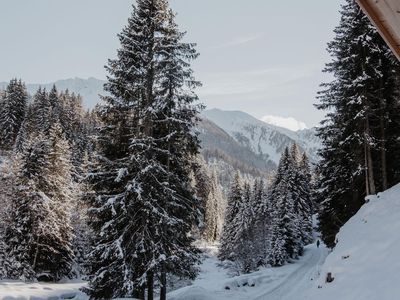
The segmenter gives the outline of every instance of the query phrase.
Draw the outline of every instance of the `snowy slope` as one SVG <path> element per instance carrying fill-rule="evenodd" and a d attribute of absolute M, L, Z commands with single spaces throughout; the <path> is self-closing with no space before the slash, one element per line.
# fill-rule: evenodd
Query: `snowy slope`
<path fill-rule="evenodd" d="M 315 129 L 307 129 L 295 132 L 287 129 L 269 124 L 257 119 L 246 113 L 239 111 L 225 111 L 217 109 L 203 111 L 203 116 L 216 124 L 232 136 L 237 141 L 244 146 L 250 149 L 255 153 L 262 156 L 265 160 L 278 164 L 281 155 L 285 147 L 290 145 L 294 142 L 298 143 L 301 148 L 306 151 L 310 158 L 314 162 L 318 160 L 317 151 L 320 145 L 319 139 L 315 135 Z"/>
<path fill-rule="evenodd" d="M 369 202 L 363 206 L 359 212 L 343 226 L 338 235 L 338 245 L 328 257 L 321 271 L 321 277 L 312 290 L 308 299 L 313 300 L 323 299 L 328 300 L 393 300 L 400 299 L 400 286 L 399 281 L 400 261 L 399 257 L 400 251 L 400 184 L 383 193 L 369 198 Z M 331 283 L 324 283 L 327 272 L 331 272 L 335 280 Z"/>

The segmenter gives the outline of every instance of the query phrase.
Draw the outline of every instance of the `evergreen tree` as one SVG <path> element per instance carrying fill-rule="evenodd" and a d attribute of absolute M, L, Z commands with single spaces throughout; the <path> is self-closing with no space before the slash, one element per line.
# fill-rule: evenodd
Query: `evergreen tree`
<path fill-rule="evenodd" d="M 160 283 L 160 299 L 166 299 L 167 273 L 192 278 L 197 274 L 198 251 L 192 246 L 193 239 L 189 234 L 192 227 L 198 219 L 199 202 L 194 196 L 194 191 L 190 186 L 190 159 L 198 152 L 199 142 L 193 130 L 201 106 L 193 104 L 198 99 L 192 90 L 200 84 L 193 78 L 189 62 L 198 56 L 192 44 L 182 43 L 183 34 L 179 30 L 166 0 L 139 0 L 127 25 L 119 36 L 121 44 L 117 60 L 110 60 L 107 69 L 110 74 L 105 89 L 112 95 L 104 98 L 106 103 L 101 112 L 104 124 L 99 135 L 100 150 L 91 180 L 96 196 L 89 199 L 92 206 L 90 210 L 91 225 L 96 235 L 96 245 L 89 258 L 91 277 L 89 286 L 86 290 L 92 299 L 132 296 L 143 299 L 146 286 L 149 299 L 153 299 L 154 280 L 158 276 Z"/>
<path fill-rule="evenodd" d="M 221 243 L 219 253 L 219 258 L 222 260 L 234 260 L 236 256 L 235 250 L 237 245 L 236 236 L 236 230 L 235 220 L 237 216 L 240 211 L 241 207 L 243 192 L 243 185 L 242 180 L 239 173 L 236 173 L 234 180 L 232 183 L 230 191 L 228 197 L 228 204 L 225 216 L 225 220 L 221 237 Z"/>
<path fill-rule="evenodd" d="M 241 199 L 240 207 L 239 211 L 234 220 L 235 234 L 235 243 L 233 248 L 236 255 L 237 256 L 232 258 L 239 264 L 239 270 L 245 273 L 249 273 L 256 269 L 256 258 L 254 245 L 255 238 L 254 233 L 252 225 L 254 224 L 254 200 L 250 185 L 249 183 L 245 183 L 243 189 L 243 195 Z"/>
<path fill-rule="evenodd" d="M 26 110 L 27 102 L 27 94 L 26 90 L 25 85 L 21 80 L 12 79 L 7 87 L 6 91 L 1 104 L 0 115 L 0 147 L 4 149 L 9 150 L 13 148 L 16 139 L 21 126 L 23 122 Z"/>
<path fill-rule="evenodd" d="M 29 135 L 34 132 L 35 132 L 33 116 L 32 106 L 28 104 L 26 111 L 23 122 L 22 123 L 17 136 L 13 149 L 15 153 L 22 153 L 24 149 L 24 147 L 28 141 L 29 139 Z"/>
<path fill-rule="evenodd" d="M 264 181 L 261 179 L 255 181 L 253 189 L 253 209 L 254 213 L 253 220 L 251 227 L 253 232 L 253 242 L 254 248 L 253 255 L 256 268 L 266 264 L 267 250 L 269 247 L 268 243 L 270 238 L 270 229 L 272 220 L 270 204 L 264 186 Z"/>
<path fill-rule="evenodd" d="M 270 192 L 270 197 L 273 207 L 273 214 L 272 212 L 273 222 L 270 243 L 271 247 L 268 254 L 268 263 L 273 266 L 280 266 L 290 258 L 295 258 L 302 252 L 302 245 L 300 242 L 301 237 L 299 227 L 299 221 L 298 216 L 295 211 L 296 189 L 294 178 L 293 176 L 296 172 L 293 157 L 288 148 L 286 148 L 281 158 L 273 185 Z"/>
<path fill-rule="evenodd" d="M 312 177 L 309 162 L 308 156 L 304 152 L 299 163 L 299 177 L 300 175 L 299 185 L 301 189 L 300 192 L 300 197 L 302 205 L 302 209 L 299 211 L 301 222 L 301 228 L 302 242 L 306 245 L 312 243 L 313 239 L 313 222 L 312 218 L 314 206 L 313 200 L 312 181 Z"/>
<path fill-rule="evenodd" d="M 50 120 L 51 112 L 51 107 L 49 97 L 45 89 L 43 89 L 40 87 L 36 93 L 33 98 L 33 108 L 32 106 L 35 129 L 37 132 L 45 134 L 49 132 L 51 119 Z"/>
<path fill-rule="evenodd" d="M 70 275 L 73 259 L 73 253 L 71 248 L 72 236 L 72 230 L 70 225 L 69 212 L 72 191 L 70 183 L 70 166 L 68 160 L 68 146 L 62 135 L 60 127 L 56 125 L 50 130 L 50 134 L 48 142 L 43 136 L 38 136 L 28 143 L 20 158 L 20 163 L 17 168 L 17 188 L 12 201 L 11 220 L 7 227 L 5 237 L 7 248 L 7 278 L 29 280 L 49 278 L 56 281 Z"/>
<path fill-rule="evenodd" d="M 209 192 L 206 199 L 205 208 L 205 222 L 203 235 L 206 241 L 213 242 L 217 241 L 219 239 L 222 229 L 224 209 L 223 205 L 224 203 L 222 192 L 218 182 L 217 176 L 215 170 L 213 170 L 210 180 L 210 185 Z"/>
<path fill-rule="evenodd" d="M 0 156 L 0 280 L 6 279 L 7 275 L 7 246 L 5 242 L 6 229 L 10 223 L 10 214 L 11 210 L 12 198 L 15 192 L 15 173 L 13 169 L 13 166 L 9 160 L 4 159 Z"/>

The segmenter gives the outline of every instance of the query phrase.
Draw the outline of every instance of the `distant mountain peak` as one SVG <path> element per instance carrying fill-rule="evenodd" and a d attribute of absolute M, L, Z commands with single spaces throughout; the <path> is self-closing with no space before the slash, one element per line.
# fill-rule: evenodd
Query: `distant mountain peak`
<path fill-rule="evenodd" d="M 300 147 L 303 150 L 309 155 L 310 159 L 314 162 L 318 160 L 317 152 L 320 146 L 320 140 L 316 137 L 314 129 L 306 129 L 295 131 L 279 126 L 269 124 L 246 113 L 239 111 L 226 111 L 218 109 L 207 110 L 202 113 L 203 117 L 210 120 L 226 132 L 240 144 L 253 152 L 258 156 L 262 156 L 265 161 L 269 161 L 277 165 L 285 147 L 290 147 L 292 143 L 296 142 Z"/>
<path fill-rule="evenodd" d="M 271 115 L 267 115 L 263 117 L 262 116 L 261 120 L 266 123 L 276 126 L 288 129 L 295 132 L 301 130 L 308 129 L 307 125 L 303 122 L 299 121 L 292 117 L 284 117 Z"/>

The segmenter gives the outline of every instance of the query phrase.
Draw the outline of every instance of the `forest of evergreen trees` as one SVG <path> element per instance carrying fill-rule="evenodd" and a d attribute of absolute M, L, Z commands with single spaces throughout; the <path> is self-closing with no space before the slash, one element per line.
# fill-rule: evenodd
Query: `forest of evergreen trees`
<path fill-rule="evenodd" d="M 307 156 L 305 154 L 301 155 L 295 143 L 290 150 L 286 148 L 279 163 L 278 169 L 271 185 L 267 189 L 262 179 L 254 181 L 253 186 L 243 181 L 238 173 L 235 178 L 229 193 L 224 226 L 222 232 L 219 259 L 233 261 L 240 272 L 247 273 L 257 270 L 261 266 L 280 266 L 291 260 L 297 258 L 302 255 L 304 246 L 313 242 L 313 224 L 312 218 L 314 207 L 312 196 L 312 178 Z"/>
<path fill-rule="evenodd" d="M 400 66 L 376 31 L 353 0 L 348 0 L 343 7 L 340 25 L 335 29 L 336 37 L 327 47 L 333 58 L 324 71 L 334 74 L 334 81 L 322 85 L 317 108 L 329 112 L 317 131 L 323 145 L 320 151 L 321 160 L 315 169 L 296 145 L 285 149 L 275 174 L 266 174 L 252 182 L 246 181 L 237 173 L 226 196 L 218 180 L 216 170 L 209 167 L 199 152 L 200 143 L 195 128 L 203 107 L 194 91 L 201 85 L 194 77 L 190 62 L 198 57 L 194 44 L 186 43 L 167 0 L 138 0 L 125 28 L 119 35 L 120 45 L 116 59 L 108 61 L 108 76 L 103 103 L 91 111 L 84 111 L 81 96 L 54 87 L 49 91 L 41 88 L 32 96 L 28 94 L 22 80 L 12 79 L 5 91 L 0 92 L 0 159 L 4 159 L 0 180 L 0 279 L 35 281 L 58 281 L 65 278 L 81 278 L 89 281 L 85 291 L 93 300 L 126 297 L 153 300 L 156 294 L 165 300 L 169 283 L 181 278 L 195 279 L 202 254 L 194 242 L 200 239 L 210 243 L 219 242 L 219 259 L 233 267 L 238 273 L 250 273 L 264 266 L 278 267 L 303 255 L 304 247 L 314 241 L 313 215 L 318 213 L 320 231 L 327 246 L 334 247 L 336 234 L 342 225 L 358 211 L 367 196 L 387 189 L 400 181 L 400 141 L 398 134 L 400 127 Z"/>
<path fill-rule="evenodd" d="M 321 230 L 325 244 L 332 248 L 336 242 L 335 237 L 339 230 L 359 209 L 365 202 L 365 197 L 385 190 L 400 182 L 400 141 L 399 137 L 400 127 L 400 64 L 354 0 L 347 0 L 341 11 L 341 22 L 335 30 L 336 38 L 327 46 L 333 60 L 327 64 L 325 71 L 334 75 L 334 80 L 322 85 L 317 108 L 329 112 L 317 132 L 324 144 L 320 151 L 321 161 L 318 167 L 317 200 L 322 205 L 319 217 Z"/>

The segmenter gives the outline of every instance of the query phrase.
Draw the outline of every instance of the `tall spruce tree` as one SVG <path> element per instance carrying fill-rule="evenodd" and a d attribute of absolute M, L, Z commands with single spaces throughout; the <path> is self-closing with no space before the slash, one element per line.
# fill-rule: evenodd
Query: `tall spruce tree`
<path fill-rule="evenodd" d="M 167 273 L 192 278 L 196 275 L 197 251 L 192 245 L 193 239 L 189 234 L 193 225 L 198 218 L 199 204 L 190 185 L 190 159 L 198 152 L 199 142 L 193 130 L 201 105 L 196 105 L 197 97 L 193 91 L 199 84 L 193 77 L 189 62 L 198 56 L 192 45 L 182 42 L 183 36 L 174 21 L 174 15 L 165 0 L 139 0 L 125 28 L 119 36 L 121 44 L 117 60 L 110 60 L 107 69 L 110 74 L 105 89 L 112 95 L 103 99 L 107 102 L 100 112 L 104 123 L 98 139 L 100 148 L 96 163 L 92 172 L 91 180 L 95 196 L 89 199 L 92 206 L 90 210 L 91 225 L 96 235 L 96 246 L 89 257 L 90 271 L 93 275 L 86 290 L 92 299 L 98 299 L 133 296 L 143 300 L 146 287 L 148 299 L 153 299 L 154 280 L 158 279 L 160 284 L 160 299 L 166 299 Z"/>
<path fill-rule="evenodd" d="M 17 138 L 18 133 L 23 122 L 25 116 L 28 96 L 25 85 L 21 80 L 12 79 L 7 87 L 1 104 L 0 113 L 0 147 L 4 149 L 8 150 L 12 149 Z"/>
<path fill-rule="evenodd" d="M 399 181 L 398 173 L 391 169 L 398 164 L 391 158 L 399 156 L 399 142 L 396 136 L 399 129 L 399 109 L 398 92 L 399 64 L 393 57 L 388 48 L 368 19 L 353 0 L 347 0 L 342 8 L 340 25 L 335 29 L 336 38 L 327 46 L 333 60 L 327 64 L 325 71 L 334 75 L 334 81 L 322 85 L 324 90 L 320 92 L 318 109 L 329 111 L 318 132 L 324 146 L 320 152 L 322 159 L 319 167 L 318 198 L 322 204 L 319 216 L 322 235 L 326 244 L 332 248 L 335 244 L 335 237 L 341 226 L 356 213 L 364 201 L 365 196 L 384 190 Z"/>
<path fill-rule="evenodd" d="M 50 131 L 50 135 L 48 140 L 41 135 L 33 138 L 28 144 L 20 156 L 16 160 L 16 191 L 12 198 L 11 221 L 7 224 L 5 237 L 7 248 L 7 278 L 12 279 L 34 280 L 47 278 L 56 281 L 69 276 L 74 258 L 71 247 L 72 237 L 72 230 L 69 217 L 69 206 L 71 199 L 72 191 L 70 183 L 70 168 L 67 143 L 62 137 L 61 128 L 56 125 Z"/>
<path fill-rule="evenodd" d="M 312 177 L 309 161 L 307 154 L 303 153 L 299 162 L 298 161 L 299 177 L 300 194 L 301 204 L 299 213 L 300 215 L 301 225 L 301 232 L 302 240 L 305 245 L 310 244 L 313 240 L 313 221 L 312 219 L 314 208 L 313 194 Z"/>
<path fill-rule="evenodd" d="M 222 233 L 221 238 L 221 242 L 219 252 L 219 258 L 222 260 L 234 260 L 236 257 L 236 252 L 235 254 L 237 244 L 236 235 L 236 227 L 235 223 L 237 215 L 239 214 L 242 203 L 243 191 L 243 184 L 242 179 L 239 173 L 236 173 L 234 180 L 231 185 L 231 188 L 228 197 L 228 203 L 226 211 L 224 224 Z"/>
<path fill-rule="evenodd" d="M 254 221 L 254 199 L 250 185 L 247 181 L 243 187 L 243 193 L 240 204 L 239 211 L 234 220 L 235 236 L 234 253 L 237 255 L 233 258 L 238 265 L 240 272 L 249 273 L 257 268 L 256 263 L 255 244 L 254 227 L 253 229 Z"/>
<path fill-rule="evenodd" d="M 273 221 L 271 230 L 270 245 L 267 261 L 271 266 L 278 266 L 282 265 L 290 258 L 296 258 L 302 252 L 301 233 L 299 226 L 300 222 L 298 215 L 295 210 L 296 193 L 297 189 L 295 178 L 296 170 L 295 162 L 293 158 L 293 153 L 290 153 L 288 148 L 286 148 L 281 158 L 275 179 L 270 192 L 269 196 L 272 202 L 272 212 Z"/>
<path fill-rule="evenodd" d="M 266 264 L 267 250 L 269 248 L 270 230 L 272 224 L 271 209 L 268 196 L 264 187 L 264 183 L 263 179 L 259 179 L 255 181 L 253 189 L 253 220 L 251 225 L 253 233 L 253 240 L 252 242 L 254 246 L 253 256 L 255 263 L 255 267 L 259 267 Z"/>
<path fill-rule="evenodd" d="M 39 133 L 47 134 L 50 129 L 50 125 L 51 107 L 49 98 L 45 88 L 44 90 L 40 87 L 36 93 L 33 98 L 33 108 L 32 106 L 35 128 L 35 130 Z"/>
<path fill-rule="evenodd" d="M 205 209 L 204 225 L 204 229 L 203 236 L 206 241 L 210 242 L 214 242 L 218 240 L 220 236 L 222 229 L 224 209 L 224 201 L 221 189 L 218 180 L 217 175 L 215 170 L 213 170 L 210 177 L 210 183 L 209 192 L 206 198 Z"/>

